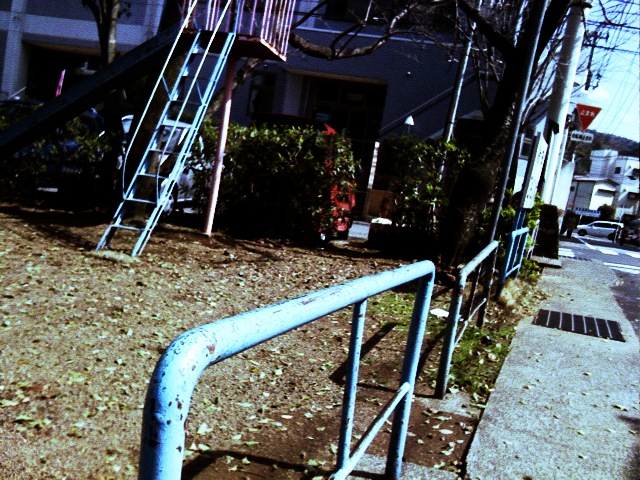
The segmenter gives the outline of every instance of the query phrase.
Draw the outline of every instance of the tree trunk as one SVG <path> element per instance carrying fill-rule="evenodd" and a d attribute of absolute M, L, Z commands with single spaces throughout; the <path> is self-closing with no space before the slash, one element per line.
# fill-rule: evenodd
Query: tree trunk
<path fill-rule="evenodd" d="M 152 138 L 158 121 L 168 100 L 165 89 L 161 86 L 153 93 L 156 83 L 161 72 L 162 64 L 156 72 L 149 72 L 144 90 L 147 94 L 143 95 L 137 107 L 137 113 L 134 117 L 134 121 L 131 125 L 129 133 L 129 141 L 139 122 L 142 121 L 137 135 L 130 149 L 130 154 L 123 173 L 124 177 L 124 190 L 128 188 L 139 164 L 142 160 L 147 146 Z M 163 30 L 174 25 L 182 20 L 182 0 L 166 0 L 160 24 L 159 30 Z M 168 85 L 172 85 L 179 74 L 183 63 L 186 57 L 186 53 L 173 56 L 164 73 Z M 126 212 L 127 216 L 139 218 L 146 217 L 144 204 L 136 203 Z M 150 96 L 154 95 L 143 119 L 139 117 L 141 116 Z M 157 168 L 158 158 L 153 158 L 149 169 Z M 139 196 L 146 197 L 151 193 L 144 191 Z"/>
<path fill-rule="evenodd" d="M 455 186 L 439 232 L 440 262 L 444 268 L 453 268 L 478 252 L 469 251 L 476 239 L 484 244 L 488 241 L 487 232 L 479 231 L 482 215 L 495 192 L 496 183 L 500 173 L 509 126 L 514 119 L 514 109 L 519 87 L 526 73 L 526 53 L 531 36 L 524 32 L 505 66 L 504 74 L 499 83 L 494 102 L 485 123 L 486 128 L 482 144 L 476 146 L 477 154 L 463 167 Z M 538 47 L 535 56 L 535 63 L 537 63 L 543 50 L 563 20 L 569 4 L 569 0 L 551 0 L 546 12 Z M 530 30 L 530 22 L 525 29 Z"/>

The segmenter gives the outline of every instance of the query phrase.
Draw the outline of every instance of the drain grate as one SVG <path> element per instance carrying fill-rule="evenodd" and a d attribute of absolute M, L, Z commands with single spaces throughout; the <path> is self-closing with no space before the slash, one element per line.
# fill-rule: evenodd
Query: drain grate
<path fill-rule="evenodd" d="M 620 325 L 617 321 L 608 320 L 562 312 L 541 309 L 538 314 L 533 323 L 537 325 L 600 338 L 605 338 L 623 342 L 625 341 L 621 331 Z"/>

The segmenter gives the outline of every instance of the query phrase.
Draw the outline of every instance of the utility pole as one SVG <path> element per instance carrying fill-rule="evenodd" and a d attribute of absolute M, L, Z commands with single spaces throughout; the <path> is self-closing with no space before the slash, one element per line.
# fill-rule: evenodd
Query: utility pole
<path fill-rule="evenodd" d="M 500 175 L 498 189 L 495 197 L 490 219 L 490 227 L 488 241 L 495 240 L 501 210 L 509 177 L 509 173 L 515 152 L 530 83 L 534 67 L 534 59 L 539 40 L 545 11 L 548 4 L 548 0 L 533 0 L 530 21 L 531 25 L 527 28 L 529 37 L 526 55 L 525 71 L 522 72 L 520 86 L 515 104 L 515 111 L 510 125 L 506 149 Z"/>
<path fill-rule="evenodd" d="M 450 141 L 452 137 L 458 106 L 467 66 L 471 50 L 472 40 L 476 27 L 475 22 L 471 21 L 469 27 L 468 36 L 465 40 L 464 45 L 464 49 L 461 55 L 459 67 L 458 69 L 453 92 L 449 108 L 445 129 L 445 133 L 443 137 L 446 142 Z M 480 9 L 483 0 L 479 0 L 476 8 Z"/>
<path fill-rule="evenodd" d="M 569 106 L 584 36 L 586 20 L 592 4 L 582 0 L 576 0 L 570 4 L 566 27 L 549 103 L 549 110 L 545 130 L 545 135 L 550 144 L 544 176 L 541 199 L 544 203 L 551 204 L 555 191 L 556 179 L 562 166 L 563 151 L 562 147 L 565 143 L 565 129 Z"/>

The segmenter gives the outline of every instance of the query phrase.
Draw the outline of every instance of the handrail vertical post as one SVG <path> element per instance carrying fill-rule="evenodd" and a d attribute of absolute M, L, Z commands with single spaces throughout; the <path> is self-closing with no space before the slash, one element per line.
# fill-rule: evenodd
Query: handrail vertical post
<path fill-rule="evenodd" d="M 498 251 L 497 244 L 495 249 L 494 249 L 489 262 L 490 268 L 485 273 L 486 277 L 485 278 L 483 293 L 483 296 L 486 300 L 480 308 L 478 312 L 477 327 L 482 328 L 484 324 L 484 320 L 485 316 L 489 303 L 489 299 L 491 295 L 491 289 L 493 281 L 493 273 L 496 267 Z"/>
<path fill-rule="evenodd" d="M 359 362 L 361 353 L 362 339 L 363 339 L 367 300 L 355 304 L 353 309 L 352 326 L 348 359 L 347 363 L 349 367 L 346 377 L 343 402 L 341 423 L 337 459 L 337 470 L 344 468 L 349 458 L 355 408 L 357 383 L 359 371 Z"/>
<path fill-rule="evenodd" d="M 506 250 L 505 255 L 500 275 L 500 284 L 503 285 L 513 264 L 513 254 L 515 241 L 515 233 L 516 232 L 512 231 L 509 236 Z"/>
<path fill-rule="evenodd" d="M 412 401 L 423 339 L 426 328 L 428 316 L 428 308 L 430 304 L 434 282 L 425 277 L 421 277 L 412 315 L 411 323 L 406 345 L 400 384 L 408 383 L 409 387 L 408 391 L 399 404 L 395 413 L 389 445 L 385 474 L 386 478 L 399 479 L 401 471 L 403 454 L 405 446 Z"/>
<path fill-rule="evenodd" d="M 453 353 L 458 322 L 460 317 L 459 312 L 461 312 L 463 292 L 466 282 L 466 276 L 461 276 L 455 286 L 452 295 L 449 312 L 443 343 L 434 396 L 438 399 L 443 399 L 446 392 L 451 361 Z"/>
<path fill-rule="evenodd" d="M 482 326 L 489 299 L 493 273 L 497 258 L 498 242 L 494 240 L 459 271 L 455 287 L 451 297 L 449 313 L 441 355 L 435 391 L 435 398 L 443 399 L 446 391 L 450 367 L 456 342 L 456 335 L 458 324 L 462 317 L 465 328 L 472 317 L 471 313 L 464 317 L 460 315 L 462 309 L 464 290 L 469 276 L 474 270 L 478 269 L 475 281 L 476 285 L 484 270 L 485 277 L 483 282 L 482 301 L 478 310 L 478 327 Z M 491 265 L 488 270 L 485 265 Z"/>

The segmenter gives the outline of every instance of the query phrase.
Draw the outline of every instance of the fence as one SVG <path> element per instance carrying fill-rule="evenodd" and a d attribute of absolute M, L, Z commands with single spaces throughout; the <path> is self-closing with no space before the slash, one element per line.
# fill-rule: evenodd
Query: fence
<path fill-rule="evenodd" d="M 387 420 L 395 412 L 387 457 L 386 478 L 399 479 L 417 369 L 434 284 L 435 270 L 433 263 L 424 261 L 312 293 L 299 298 L 231 317 L 187 331 L 174 340 L 159 361 L 151 379 L 144 407 L 139 479 L 175 479 L 181 476 L 185 437 L 185 425 L 193 392 L 201 374 L 209 366 L 270 339 L 350 305 L 354 306 L 347 375 L 344 394 L 335 479 L 343 479 L 353 470 Z M 351 453 L 350 449 L 353 427 L 360 352 L 363 337 L 367 299 L 385 291 L 418 279 L 420 280 L 408 333 L 399 387 L 392 398 L 374 420 Z"/>
<path fill-rule="evenodd" d="M 504 285 L 506 278 L 515 272 L 517 273 L 520 270 L 527 242 L 529 231 L 529 227 L 523 227 L 517 230 L 512 231 L 507 242 L 505 256 L 500 275 L 500 286 Z"/>
<path fill-rule="evenodd" d="M 263 41 L 270 46 L 284 58 L 287 51 L 289 34 L 291 26 L 295 4 L 294 0 L 235 0 L 230 8 L 231 16 L 227 13 L 228 5 L 226 0 L 183 0 L 183 12 L 192 12 L 189 21 L 191 28 L 216 31 L 220 28 L 216 25 L 220 23 L 222 27 L 221 31 L 230 31 L 233 22 L 232 18 L 235 14 L 240 14 L 238 35 L 244 39 L 253 39 Z"/>
<path fill-rule="evenodd" d="M 495 264 L 499 241 L 493 241 L 486 247 L 459 272 L 455 286 L 452 292 L 449 311 L 443 344 L 435 390 L 435 398 L 443 399 L 446 391 L 453 351 L 463 334 L 469 321 L 478 313 L 478 318 L 477 322 L 480 327 L 483 323 L 490 294 L 493 269 Z M 461 315 L 463 307 L 463 300 L 468 278 L 475 270 L 476 274 L 471 283 L 471 287 L 467 297 L 465 313 Z M 478 285 L 482 281 L 482 291 L 480 297 L 476 296 Z M 458 331 L 459 323 L 463 327 Z"/>

